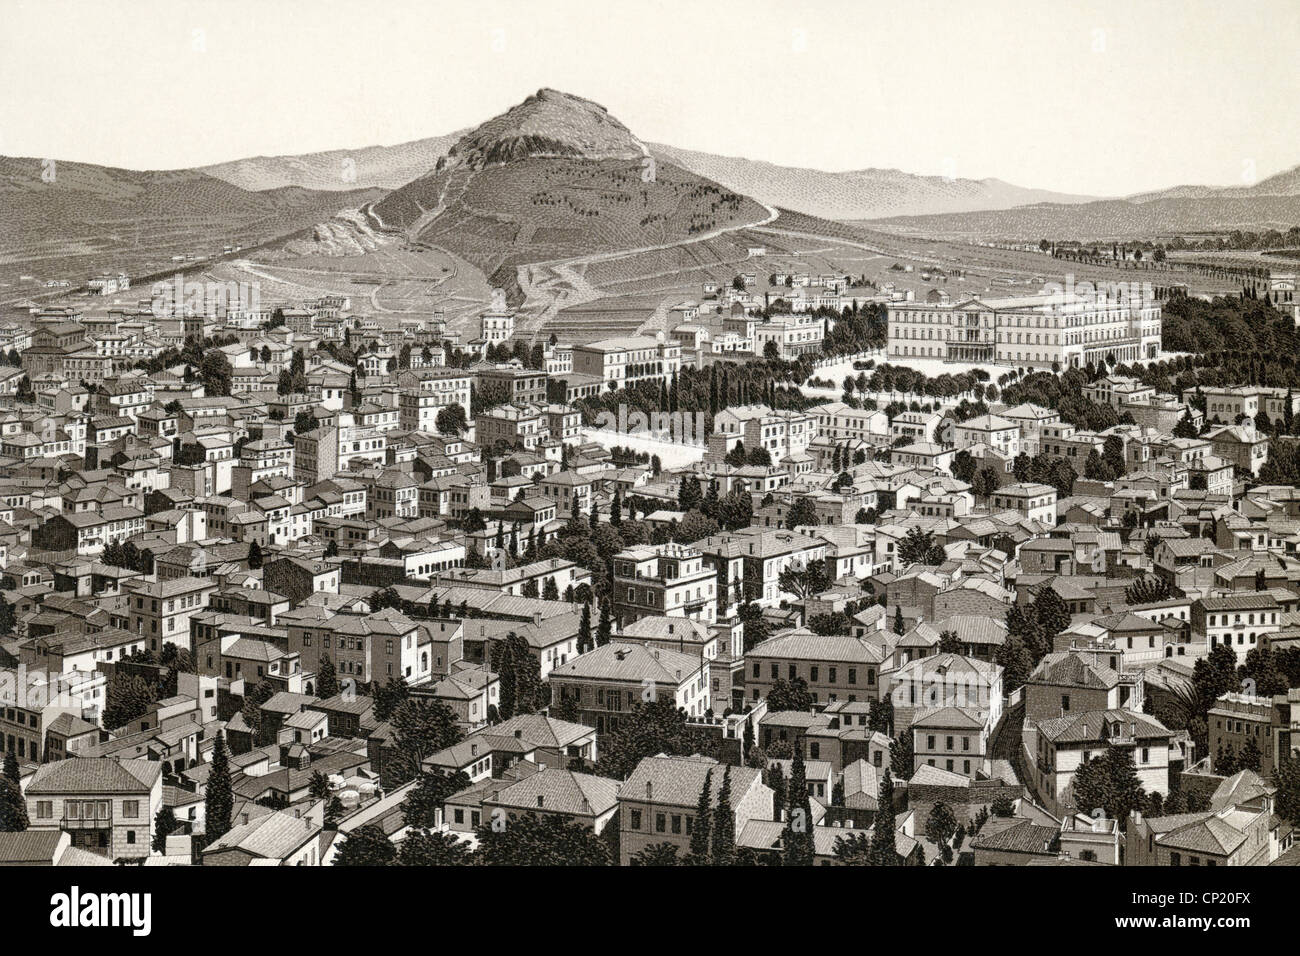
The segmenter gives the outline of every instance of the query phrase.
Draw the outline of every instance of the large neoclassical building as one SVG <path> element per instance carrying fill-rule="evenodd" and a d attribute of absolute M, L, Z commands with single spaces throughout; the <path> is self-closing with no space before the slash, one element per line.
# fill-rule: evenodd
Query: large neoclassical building
<path fill-rule="evenodd" d="M 1138 298 L 1083 297 L 1058 293 L 1045 293 L 1027 296 L 983 299 L 975 295 L 957 302 L 932 294 L 924 301 L 890 303 L 888 314 L 888 357 L 925 357 L 950 361 L 1021 366 L 1070 368 L 1106 360 L 1112 354 L 1117 362 L 1159 359 L 1161 346 L 1161 307 L 1157 301 Z"/>

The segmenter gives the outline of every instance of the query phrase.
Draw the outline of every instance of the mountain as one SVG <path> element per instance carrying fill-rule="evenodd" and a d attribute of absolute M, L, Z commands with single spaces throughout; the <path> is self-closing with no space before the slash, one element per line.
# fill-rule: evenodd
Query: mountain
<path fill-rule="evenodd" d="M 1046 237 L 1091 240 L 1146 238 L 1213 231 L 1289 229 L 1300 222 L 1300 166 L 1275 174 L 1251 186 L 1229 187 L 1183 185 L 1121 198 L 1073 204 L 1043 203 L 997 211 L 878 218 L 874 226 L 911 233 L 968 238 L 1032 239 Z"/>
<path fill-rule="evenodd" d="M 1198 194 L 1176 194 L 1171 196 L 1133 200 L 1111 200 L 1072 205 L 1044 204 L 1004 210 L 916 217 L 896 217 L 872 221 L 873 228 L 939 237 L 1035 240 L 1044 237 L 1068 239 L 1099 240 L 1165 236 L 1227 230 L 1256 231 L 1274 229 L 1284 231 L 1300 222 L 1300 195 Z"/>
<path fill-rule="evenodd" d="M 28 273 L 41 278 L 65 278 L 77 285 L 95 270 L 123 270 L 136 276 L 166 268 L 173 254 L 219 255 L 224 244 L 251 245 L 308 228 L 344 205 L 358 205 L 381 195 L 376 190 L 326 192 L 290 187 L 254 192 L 194 170 L 143 172 L 60 160 L 53 163 L 30 157 L 0 157 L 0 242 L 0 282 Z"/>
<path fill-rule="evenodd" d="M 1090 197 L 1020 187 L 995 179 L 974 180 L 914 175 L 890 168 L 837 172 L 781 166 L 764 162 L 682 149 L 665 144 L 646 144 L 651 155 L 760 201 L 829 219 L 866 219 L 897 215 L 917 215 L 1003 208 L 1045 202 L 1073 203 L 1090 201 Z M 323 190 L 370 186 L 394 190 L 425 174 L 466 132 L 462 132 L 395 145 L 272 157 L 256 157 L 202 167 L 198 170 L 246 189 L 257 190 L 290 185 Z M 496 119 L 504 130 L 509 124 L 518 123 L 517 138 L 529 136 L 545 138 L 552 135 L 551 120 L 559 119 L 547 97 L 554 91 L 544 91 L 535 103 L 524 103 Z M 615 151 L 636 148 L 644 156 L 647 148 L 624 137 Z M 609 115 L 595 104 L 589 104 L 597 127 Z M 486 125 L 477 131 L 490 140 L 494 131 Z M 350 183 L 344 177 L 345 169 L 356 178 Z M 606 134 L 615 132 L 614 119 Z"/>
<path fill-rule="evenodd" d="M 767 221 L 775 214 L 761 204 L 672 163 L 657 159 L 627 128 L 598 103 L 545 88 L 461 137 L 429 171 L 376 202 L 371 213 L 379 229 L 404 232 L 409 240 L 447 249 L 472 263 L 518 299 L 517 265 L 592 256 L 615 251 L 664 247 L 702 238 L 719 230 Z"/>
<path fill-rule="evenodd" d="M 1250 186 L 1221 187 L 1186 185 L 1126 197 L 1129 202 L 1143 203 L 1174 198 L 1219 199 L 1244 199 L 1251 198 L 1300 196 L 1300 165 L 1273 175 Z"/>
<path fill-rule="evenodd" d="M 424 174 L 464 133 L 460 132 L 390 146 L 373 146 L 352 150 L 339 150 L 284 156 L 246 158 L 199 168 L 198 171 L 248 190 L 263 190 L 287 186 L 295 186 L 318 190 L 348 190 L 371 187 L 389 190 L 397 188 Z"/>
<path fill-rule="evenodd" d="M 914 175 L 894 169 L 868 169 L 838 172 L 780 166 L 764 162 L 684 150 L 661 144 L 650 144 L 653 151 L 683 167 L 763 202 L 829 219 L 848 220 L 999 209 L 1042 202 L 1081 203 L 1094 198 L 1015 186 L 997 179 L 977 180 Z"/>

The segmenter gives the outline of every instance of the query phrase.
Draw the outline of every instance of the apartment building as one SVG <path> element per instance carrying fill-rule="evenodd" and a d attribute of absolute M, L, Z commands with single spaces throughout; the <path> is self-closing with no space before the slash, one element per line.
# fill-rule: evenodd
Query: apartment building
<path fill-rule="evenodd" d="M 70 834 L 72 845 L 117 860 L 141 859 L 149 856 L 153 822 L 162 805 L 162 763 L 155 760 L 76 757 L 40 765 L 24 791 L 31 830 L 59 829 Z"/>
<path fill-rule="evenodd" d="M 648 615 L 663 615 L 684 617 L 707 624 L 717 620 L 716 575 L 712 567 L 705 563 L 703 553 L 694 546 L 669 543 L 627 549 L 614 555 L 613 612 L 620 626 Z"/>

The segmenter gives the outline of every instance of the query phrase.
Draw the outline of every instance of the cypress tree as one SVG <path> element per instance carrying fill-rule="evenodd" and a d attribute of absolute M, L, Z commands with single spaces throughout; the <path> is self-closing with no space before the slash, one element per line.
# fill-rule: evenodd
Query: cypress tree
<path fill-rule="evenodd" d="M 712 768 L 707 772 L 697 804 L 697 808 L 689 845 L 690 853 L 696 862 L 704 862 L 708 857 L 710 845 L 711 783 Z"/>
<path fill-rule="evenodd" d="M 730 784 L 730 765 L 725 770 L 714 813 L 713 832 L 713 861 L 715 865 L 727 866 L 733 864 L 735 849 L 735 823 L 730 802 L 731 789 Z"/>
<path fill-rule="evenodd" d="M 783 819 L 786 802 L 786 795 L 787 789 L 783 772 L 779 764 L 773 764 L 768 774 L 768 785 L 773 791 L 774 821 L 779 822 Z"/>
<path fill-rule="evenodd" d="M 598 647 L 607 645 L 610 641 L 612 630 L 610 603 L 608 597 L 602 604 L 600 620 L 598 626 L 596 642 Z"/>
<path fill-rule="evenodd" d="M 878 866 L 895 866 L 899 863 L 895 840 L 895 818 L 893 802 L 894 783 L 890 772 L 887 768 L 879 790 L 878 808 L 875 818 L 869 854 L 871 865 Z"/>
<path fill-rule="evenodd" d="M 29 823 L 25 802 L 20 786 L 6 776 L 0 776 L 0 832 L 22 832 L 28 829 Z"/>
<path fill-rule="evenodd" d="M 317 678 L 317 693 L 320 698 L 329 698 L 338 694 L 340 690 L 335 667 L 329 655 L 325 653 L 320 659 Z"/>
<path fill-rule="evenodd" d="M 205 817 L 206 821 L 205 840 L 209 845 L 230 830 L 232 825 L 233 797 L 228 757 L 223 731 L 218 731 L 214 745 L 209 776 L 205 796 Z"/>
<path fill-rule="evenodd" d="M 589 602 L 584 602 L 580 622 L 578 636 L 578 652 L 581 654 L 592 649 L 592 644 L 590 610 L 590 606 Z"/>
<path fill-rule="evenodd" d="M 782 837 L 783 863 L 787 866 L 812 866 L 814 861 L 813 828 L 804 761 L 801 748 L 795 747 L 788 790 L 788 805 L 789 811 Z"/>

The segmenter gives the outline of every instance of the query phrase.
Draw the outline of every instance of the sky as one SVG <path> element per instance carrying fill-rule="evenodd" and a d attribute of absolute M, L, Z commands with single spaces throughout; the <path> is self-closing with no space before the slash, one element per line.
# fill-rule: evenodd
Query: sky
<path fill-rule="evenodd" d="M 586 0 L 74 0 L 0 0 L 0 153 L 145 169 L 183 168 L 242 158 L 394 144 L 474 126 L 546 86 L 599 101 L 643 141 L 828 171 L 891 166 L 918 174 L 1001 179 L 1023 186 L 1109 197 L 1182 184 L 1242 185 L 1300 163 L 1300 73 L 1295 59 L 1300 33 L 1298 0 L 891 0 Z"/>

